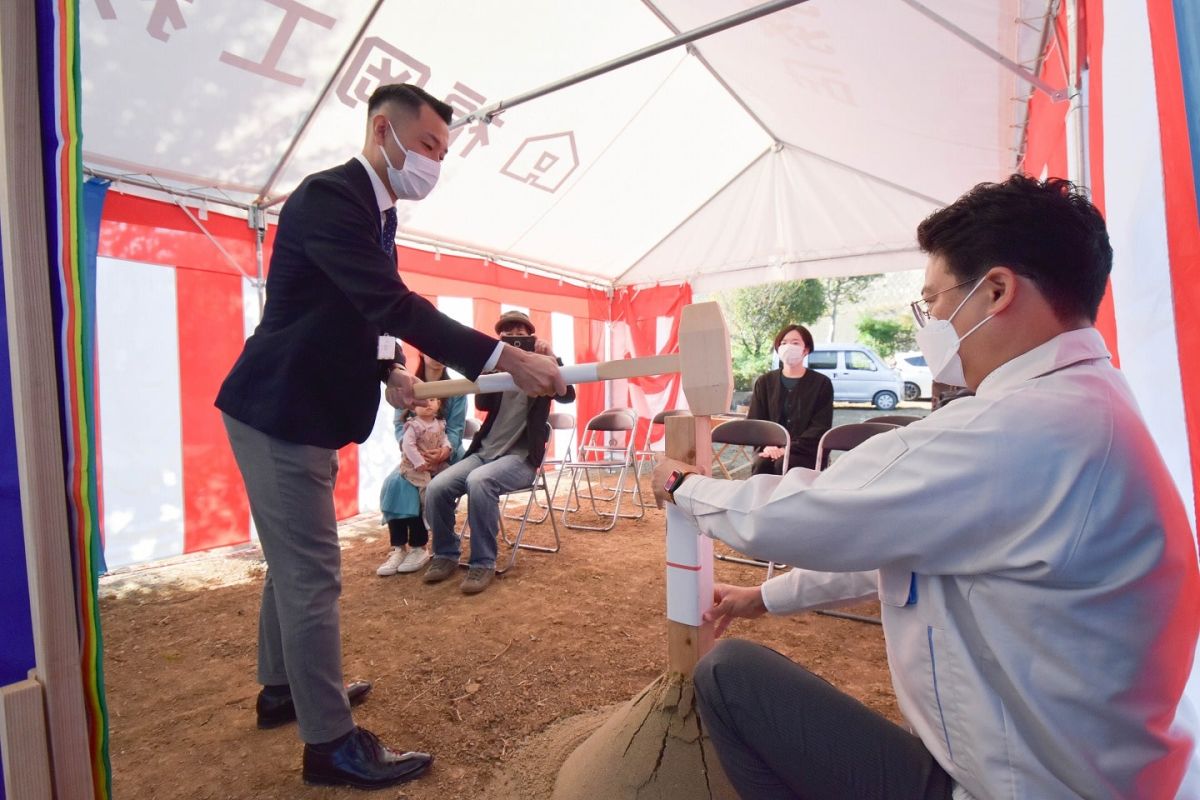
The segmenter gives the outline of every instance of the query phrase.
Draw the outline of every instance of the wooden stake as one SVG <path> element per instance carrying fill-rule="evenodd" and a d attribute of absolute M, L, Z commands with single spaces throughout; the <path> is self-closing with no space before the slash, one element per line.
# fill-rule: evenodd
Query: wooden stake
<path fill-rule="evenodd" d="M 664 419 L 666 440 L 665 447 L 667 457 L 694 465 L 698 471 L 706 475 L 711 475 L 712 450 L 710 417 L 706 416 L 697 417 L 682 415 Z M 690 678 L 699 659 L 713 646 L 713 623 L 704 623 L 698 627 L 685 624 L 668 619 L 668 670 Z M 700 598 L 702 609 L 711 604 L 712 597 Z"/>
<path fill-rule="evenodd" d="M 40 727 L 32 720 L 36 715 L 23 691 L 16 718 L 4 715 L 6 727 L 15 719 L 21 728 L 5 730 L 5 738 L 28 736 L 28 747 L 45 749 L 47 727 L 55 795 L 66 800 L 89 800 L 94 797 L 81 672 L 81 653 L 76 616 L 77 607 L 65 497 L 64 469 L 59 424 L 54 327 L 52 323 L 42 164 L 34 3 L 0 1 L 0 227 L 3 243 L 3 266 L 22 515 L 36 662 L 36 674 L 44 692 L 48 725 Z M 5 758 L 6 781 L 10 769 L 19 785 L 25 785 L 27 764 Z"/>

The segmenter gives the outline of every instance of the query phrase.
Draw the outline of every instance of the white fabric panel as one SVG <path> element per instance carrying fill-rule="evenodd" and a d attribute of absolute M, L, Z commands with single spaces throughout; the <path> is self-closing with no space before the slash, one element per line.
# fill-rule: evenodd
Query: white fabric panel
<path fill-rule="evenodd" d="M 394 432 L 394 409 L 383 399 L 384 392 L 381 384 L 380 391 L 380 400 L 377 410 L 376 420 L 371 433 L 367 440 L 358 446 L 358 500 L 360 513 L 379 510 L 380 491 L 384 477 L 400 463 L 400 453 Z"/>
<path fill-rule="evenodd" d="M 166 267 L 102 258 L 97 259 L 97 331 L 99 420 L 103 484 L 105 559 L 110 568 L 178 555 L 184 552 L 184 532 L 178 339 L 175 270 Z"/>
<path fill-rule="evenodd" d="M 551 339 L 555 353 L 566 367 L 576 364 L 575 347 L 574 316 L 559 312 L 551 312 Z M 554 451 L 557 457 L 563 455 L 572 440 L 572 431 L 554 431 Z M 577 404 L 559 404 L 553 403 L 552 410 L 570 414 L 576 418 L 576 426 L 579 427 Z"/>
<path fill-rule="evenodd" d="M 920 268 L 926 260 L 916 251 L 915 232 L 918 222 L 936 209 L 935 205 L 787 147 L 767 153 L 620 278 L 629 283 L 677 280 L 691 280 L 697 291 L 755 282 Z"/>
<path fill-rule="evenodd" d="M 473 299 L 468 297 L 438 296 L 436 300 L 436 305 L 441 312 L 461 323 L 470 327 L 474 327 L 474 304 Z M 469 418 L 474 415 L 474 395 L 467 395 L 467 417 Z M 463 377 L 453 370 L 447 369 L 447 373 L 453 378 Z"/>
<path fill-rule="evenodd" d="M 1107 222 L 1114 253 L 1112 284 L 1121 367 L 1132 386 L 1142 411 L 1183 498 L 1193 498 L 1192 476 L 1185 421 L 1175 330 L 1166 228 L 1160 137 L 1149 29 L 1144 3 L 1107 3 L 1105 29 L 1123 31 L 1122 37 L 1106 37 L 1103 54 L 1105 67 L 1103 114 L 1105 135 L 1105 189 Z M 1195 510 L 1191 502 L 1187 503 L 1194 530 Z"/>
<path fill-rule="evenodd" d="M 250 279 L 243 278 L 241 282 L 242 286 L 243 314 L 243 333 L 244 339 L 248 339 L 253 333 L 261 319 L 258 290 Z"/>

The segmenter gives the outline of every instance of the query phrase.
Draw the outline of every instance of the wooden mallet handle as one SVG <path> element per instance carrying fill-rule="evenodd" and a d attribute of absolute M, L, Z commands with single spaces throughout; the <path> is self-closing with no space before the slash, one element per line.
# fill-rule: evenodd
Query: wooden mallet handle
<path fill-rule="evenodd" d="M 560 369 L 566 384 L 575 384 L 667 374 L 680 371 L 680 357 L 675 354 L 670 354 L 604 362 L 567 366 Z M 417 400 L 445 398 L 470 394 L 511 391 L 516 390 L 517 386 L 509 373 L 492 373 L 480 376 L 477 382 L 464 379 L 427 382 L 419 384 L 413 390 Z"/>

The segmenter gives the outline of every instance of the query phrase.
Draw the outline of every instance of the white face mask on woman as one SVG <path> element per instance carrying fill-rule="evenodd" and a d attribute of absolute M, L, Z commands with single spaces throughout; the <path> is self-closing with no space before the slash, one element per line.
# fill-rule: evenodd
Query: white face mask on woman
<path fill-rule="evenodd" d="M 990 314 L 960 337 L 951 323 L 954 317 L 982 283 L 985 278 L 981 277 L 946 320 L 930 319 L 925 325 L 916 331 L 915 336 L 918 346 L 926 360 L 934 381 L 955 386 L 965 386 L 966 382 L 958 350 L 962 341 L 994 316 Z"/>
<path fill-rule="evenodd" d="M 786 343 L 780 345 L 777 352 L 781 362 L 789 366 L 795 367 L 802 364 L 807 354 L 803 345 Z"/>
<path fill-rule="evenodd" d="M 398 169 L 393 166 L 381 144 L 381 150 L 386 164 L 389 182 L 398 199 L 420 200 L 425 198 L 435 186 L 440 174 L 440 162 L 404 148 L 389 121 L 389 129 L 393 138 L 405 156 L 403 166 Z"/>

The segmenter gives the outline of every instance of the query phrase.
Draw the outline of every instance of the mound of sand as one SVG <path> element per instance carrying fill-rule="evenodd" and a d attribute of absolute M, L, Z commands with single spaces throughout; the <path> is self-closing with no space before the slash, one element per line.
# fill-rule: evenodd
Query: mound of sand
<path fill-rule="evenodd" d="M 702 730 L 692 683 L 677 673 L 669 673 L 659 677 L 631 701 L 621 706 L 581 745 L 568 758 L 559 772 L 552 797 L 557 800 L 737 800 L 737 796 L 721 769 L 713 746 Z"/>

